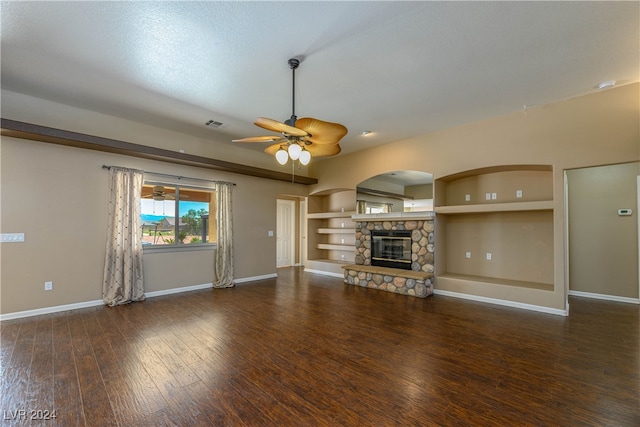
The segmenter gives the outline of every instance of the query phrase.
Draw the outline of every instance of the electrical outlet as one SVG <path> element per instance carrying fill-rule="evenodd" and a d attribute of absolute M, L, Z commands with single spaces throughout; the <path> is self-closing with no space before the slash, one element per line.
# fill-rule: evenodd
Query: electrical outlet
<path fill-rule="evenodd" d="M 471 196 L 470 194 L 466 194 L 465 197 L 465 201 L 469 202 L 471 200 Z"/>
<path fill-rule="evenodd" d="M 465 257 L 468 259 L 472 258 L 471 257 L 471 252 L 466 251 L 468 252 L 465 253 Z"/>
<path fill-rule="evenodd" d="M 493 200 L 497 200 L 497 193 L 491 193 L 491 199 Z"/>
<path fill-rule="evenodd" d="M 274 232 L 273 230 L 269 230 L 268 233 L 268 237 L 272 237 L 274 236 Z"/>
<path fill-rule="evenodd" d="M 344 239 L 341 239 L 341 244 L 344 244 L 345 243 Z"/>
<path fill-rule="evenodd" d="M 516 198 L 521 198 L 523 197 L 523 193 L 522 190 L 516 190 Z"/>
<path fill-rule="evenodd" d="M 491 193 L 486 193 L 485 195 L 485 199 L 487 200 L 491 200 Z"/>
<path fill-rule="evenodd" d="M 51 291 L 53 289 L 53 285 L 52 281 L 46 281 L 44 285 L 44 290 L 47 291 Z"/>
<path fill-rule="evenodd" d="M 486 253 L 486 260 L 491 260 L 492 258 L 492 254 L 490 253 Z"/>

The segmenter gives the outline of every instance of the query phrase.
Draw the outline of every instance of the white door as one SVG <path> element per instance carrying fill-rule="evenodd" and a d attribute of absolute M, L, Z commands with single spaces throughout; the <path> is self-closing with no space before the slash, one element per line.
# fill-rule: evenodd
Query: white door
<path fill-rule="evenodd" d="M 295 202 L 291 200 L 287 200 L 277 199 L 277 228 L 276 249 L 277 267 L 294 266 L 294 261 L 295 215 Z"/>

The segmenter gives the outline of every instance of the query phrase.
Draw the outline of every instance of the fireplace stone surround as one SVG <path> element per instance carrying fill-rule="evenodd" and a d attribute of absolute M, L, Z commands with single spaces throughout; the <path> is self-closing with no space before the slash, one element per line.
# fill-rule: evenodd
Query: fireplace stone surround
<path fill-rule="evenodd" d="M 407 295 L 425 298 L 433 293 L 434 254 L 435 250 L 434 217 L 434 212 L 394 212 L 383 214 L 362 214 L 351 216 L 356 221 L 355 264 L 344 265 L 344 282 L 348 284 L 377 289 Z M 371 235 L 373 230 L 404 230 L 411 231 L 411 270 L 371 266 Z"/>

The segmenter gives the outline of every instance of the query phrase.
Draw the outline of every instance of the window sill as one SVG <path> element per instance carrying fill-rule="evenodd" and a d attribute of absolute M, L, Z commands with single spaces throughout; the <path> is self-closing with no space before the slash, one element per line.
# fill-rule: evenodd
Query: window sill
<path fill-rule="evenodd" d="M 173 245 L 143 245 L 143 254 L 165 253 L 172 252 L 183 252 L 213 250 L 217 249 L 217 243 L 207 243 L 205 244 L 195 244 Z"/>

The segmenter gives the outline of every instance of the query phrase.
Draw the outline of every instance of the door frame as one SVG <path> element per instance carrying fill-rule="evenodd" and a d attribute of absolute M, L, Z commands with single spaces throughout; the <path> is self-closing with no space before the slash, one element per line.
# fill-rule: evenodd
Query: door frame
<path fill-rule="evenodd" d="M 276 238 L 277 240 L 280 230 L 278 230 L 278 226 L 281 222 L 279 205 L 283 203 L 290 204 L 292 208 L 289 225 L 288 223 L 287 227 L 289 230 L 290 237 L 289 242 L 289 252 L 291 256 L 291 262 L 288 266 L 292 266 L 296 265 L 296 250 L 295 252 L 297 235 L 296 230 L 296 219 L 297 215 L 296 204 L 295 200 L 288 199 L 282 198 L 277 198 L 276 227 Z M 285 266 L 278 266 L 277 261 L 277 250 L 276 253 L 276 268 L 285 267 Z M 276 246 L 278 244 L 276 240 Z"/>

